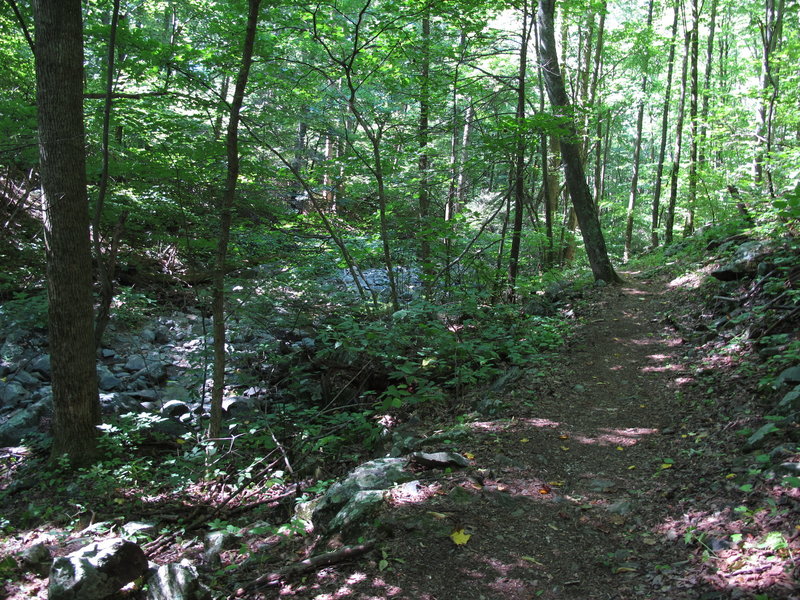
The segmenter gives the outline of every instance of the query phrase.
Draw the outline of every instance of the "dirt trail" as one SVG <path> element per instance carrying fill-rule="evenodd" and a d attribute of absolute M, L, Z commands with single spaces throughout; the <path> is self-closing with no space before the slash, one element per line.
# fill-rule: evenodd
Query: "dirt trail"
<path fill-rule="evenodd" d="M 693 433 L 682 429 L 682 418 L 694 389 L 693 366 L 681 364 L 688 347 L 664 322 L 669 300 L 665 285 L 639 280 L 627 273 L 625 286 L 593 291 L 593 304 L 570 344 L 540 376 L 532 374 L 504 392 L 505 406 L 496 418 L 470 423 L 471 435 L 454 445 L 473 460 L 474 470 L 424 485 L 417 496 L 397 505 L 383 525 L 391 536 L 381 547 L 382 560 L 329 569 L 275 593 L 274 597 L 442 600 L 519 599 L 624 599 L 755 598 L 744 585 L 715 580 L 689 560 L 693 551 L 684 540 L 686 511 L 713 512 L 714 506 L 692 506 L 699 501 L 695 492 L 710 472 L 724 480 L 724 466 L 692 458 Z M 789 592 L 768 598 L 794 598 Z"/>

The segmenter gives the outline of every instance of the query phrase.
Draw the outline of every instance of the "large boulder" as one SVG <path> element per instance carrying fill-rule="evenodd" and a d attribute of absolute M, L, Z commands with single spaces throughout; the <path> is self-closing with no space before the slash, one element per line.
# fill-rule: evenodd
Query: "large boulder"
<path fill-rule="evenodd" d="M 55 560 L 51 569 L 47 600 L 101 600 L 115 593 L 127 584 L 144 575 L 148 567 L 148 561 L 143 551 L 137 544 L 120 538 L 113 538 L 91 544 L 67 556 L 61 557 Z"/>
<path fill-rule="evenodd" d="M 758 269 L 759 264 L 769 255 L 773 252 L 773 246 L 767 242 L 759 241 L 749 241 L 740 245 L 734 253 L 730 262 L 715 269 L 711 274 L 715 278 L 722 281 L 731 281 L 754 276 Z"/>

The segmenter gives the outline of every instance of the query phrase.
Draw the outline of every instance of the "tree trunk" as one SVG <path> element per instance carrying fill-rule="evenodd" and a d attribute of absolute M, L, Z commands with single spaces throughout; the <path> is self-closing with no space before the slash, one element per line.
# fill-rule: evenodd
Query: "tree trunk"
<path fill-rule="evenodd" d="M 644 101 L 647 92 L 649 53 L 645 56 L 643 68 L 644 73 L 641 85 L 641 97 L 638 104 L 636 127 L 636 137 L 634 146 L 633 169 L 628 204 L 626 214 L 626 225 L 624 247 L 624 262 L 629 261 L 633 235 L 634 213 L 638 191 L 638 187 L 644 112 Z M 653 8 L 653 0 L 650 0 L 648 4 L 647 28 L 648 32 L 652 26 Z"/>
<path fill-rule="evenodd" d="M 699 9 L 698 0 L 691 0 L 690 64 L 690 78 L 691 82 L 690 95 L 690 120 L 691 132 L 689 178 L 688 183 L 688 208 L 684 231 L 684 236 L 690 235 L 694 230 L 694 219 L 697 194 L 699 127 L 698 119 L 699 101 L 699 68 L 698 64 L 699 56 Z"/>
<path fill-rule="evenodd" d="M 226 139 L 227 173 L 224 191 L 219 205 L 220 227 L 212 285 L 212 301 L 214 352 L 214 362 L 210 420 L 208 434 L 210 438 L 216 438 L 220 436 L 222 417 L 222 403 L 224 390 L 226 357 L 225 302 L 224 281 L 233 206 L 238 182 L 239 166 L 238 130 L 240 119 L 240 114 L 252 60 L 261 0 L 249 0 L 248 16 L 242 58 L 231 105 Z"/>
<path fill-rule="evenodd" d="M 116 49 L 116 39 L 120 8 L 120 0 L 113 0 L 112 15 L 107 56 L 106 93 L 104 104 L 102 143 L 102 168 L 92 229 L 92 235 L 99 285 L 99 298 L 94 330 L 95 345 L 99 348 L 110 317 L 110 309 L 114 294 L 113 274 L 116 262 L 116 249 L 126 216 L 122 215 L 112 239 L 108 253 L 104 255 L 101 242 L 101 222 L 110 176 L 110 124 L 113 98 L 114 64 Z"/>
<path fill-rule="evenodd" d="M 657 170 L 652 206 L 651 231 L 651 243 L 653 247 L 657 247 L 659 243 L 658 233 L 660 212 L 660 203 L 668 130 L 669 116 L 671 101 L 672 82 L 674 69 L 675 49 L 677 41 L 677 34 L 679 17 L 678 0 L 675 0 L 671 40 L 669 53 L 667 78 L 662 115 L 661 132 Z"/>
<path fill-rule="evenodd" d="M 422 267 L 424 296 L 428 299 L 432 294 L 432 284 L 435 273 L 434 267 L 431 261 L 431 238 L 432 232 L 429 231 L 430 209 L 430 180 L 428 147 L 430 134 L 429 122 L 430 106 L 430 2 L 426 2 L 422 22 L 422 38 L 420 80 L 419 116 L 418 133 L 419 154 L 418 165 L 419 175 L 418 220 L 419 224 L 418 233 L 420 237 L 419 258 Z"/>
<path fill-rule="evenodd" d="M 778 95 L 778 80 L 772 63 L 774 54 L 781 41 L 785 0 L 765 0 L 764 20 L 759 24 L 762 46 L 760 83 L 761 91 L 761 96 L 757 112 L 756 148 L 754 156 L 754 175 L 756 182 L 762 182 L 765 172 L 770 195 L 775 195 L 771 169 L 765 167 L 765 162 L 769 161 L 772 143 L 775 107 Z"/>
<path fill-rule="evenodd" d="M 561 74 L 557 58 L 554 31 L 554 16 L 555 0 L 539 0 L 538 18 L 540 37 L 540 45 L 539 50 L 542 70 L 549 98 L 556 112 L 569 118 L 566 135 L 560 139 L 560 148 L 565 170 L 565 178 L 582 234 L 591 269 L 596 280 L 603 280 L 610 283 L 615 283 L 620 281 L 609 259 L 599 221 L 586 179 L 580 154 L 581 148 L 574 123 L 574 118 Z"/>
<path fill-rule="evenodd" d="M 691 35 L 688 31 L 685 38 L 684 53 L 682 64 L 681 87 L 676 126 L 674 151 L 670 175 L 670 193 L 665 222 L 665 245 L 670 245 L 673 240 L 673 233 L 675 210 L 676 206 L 682 146 L 683 128 L 685 112 L 685 102 L 687 89 L 688 69 L 688 61 L 690 50 Z"/>
<path fill-rule="evenodd" d="M 90 233 L 85 161 L 85 139 L 83 117 L 83 38 L 81 0 L 37 0 L 33 3 L 36 35 L 36 71 L 40 156 L 40 173 L 44 202 L 44 234 L 47 263 L 49 347 L 51 359 L 54 414 L 52 455 L 54 459 L 66 454 L 74 468 L 87 466 L 95 460 L 97 450 L 96 443 L 100 419 L 93 326 Z"/>
<path fill-rule="evenodd" d="M 512 231 L 509 262 L 507 299 L 512 304 L 515 300 L 515 289 L 519 265 L 525 194 L 525 161 L 526 137 L 523 133 L 525 115 L 527 56 L 532 21 L 527 1 L 525 0 L 522 7 L 523 14 L 519 60 L 516 115 L 517 133 L 513 172 L 514 180 L 514 219 Z"/>

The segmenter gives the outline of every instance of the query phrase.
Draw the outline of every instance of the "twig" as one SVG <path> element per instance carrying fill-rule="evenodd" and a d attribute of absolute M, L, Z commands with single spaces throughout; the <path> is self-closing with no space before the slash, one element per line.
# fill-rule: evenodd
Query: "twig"
<path fill-rule="evenodd" d="M 376 541 L 369 541 L 362 544 L 344 547 L 337 550 L 314 556 L 289 565 L 275 572 L 265 574 L 250 583 L 244 588 L 238 590 L 232 598 L 242 597 L 247 591 L 261 587 L 278 585 L 283 580 L 290 577 L 312 572 L 323 567 L 339 563 L 368 552 L 374 547 Z"/>

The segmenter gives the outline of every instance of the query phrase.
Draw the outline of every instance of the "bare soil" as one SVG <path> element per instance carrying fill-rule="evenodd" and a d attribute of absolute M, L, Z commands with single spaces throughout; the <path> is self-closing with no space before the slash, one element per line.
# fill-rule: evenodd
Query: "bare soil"
<path fill-rule="evenodd" d="M 800 540 L 797 491 L 760 479 L 741 449 L 745 438 L 735 432 L 748 421 L 755 394 L 753 382 L 740 374 L 737 360 L 708 355 L 676 331 L 674 315 L 687 313 L 688 296 L 662 282 L 644 280 L 628 272 L 624 286 L 595 290 L 578 311 L 582 322 L 567 348 L 540 371 L 534 370 L 500 393 L 502 408 L 490 419 L 467 422 L 471 435 L 452 444 L 474 465 L 469 470 L 423 479 L 417 492 L 398 498 L 380 525 L 383 541 L 370 553 L 257 592 L 242 594 L 251 598 L 467 600 L 500 599 L 699 599 L 748 598 L 768 600 L 798 599 Z"/>

